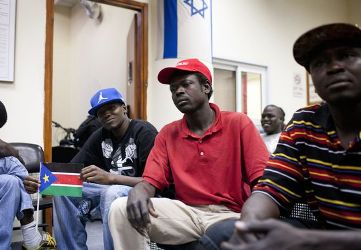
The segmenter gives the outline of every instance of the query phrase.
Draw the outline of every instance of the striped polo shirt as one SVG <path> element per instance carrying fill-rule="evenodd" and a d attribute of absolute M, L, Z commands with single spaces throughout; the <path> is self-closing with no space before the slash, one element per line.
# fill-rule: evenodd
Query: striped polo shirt
<path fill-rule="evenodd" d="M 275 152 L 271 155 L 263 176 L 253 191 L 269 195 L 280 207 L 282 212 L 289 212 L 295 202 L 307 201 L 312 211 L 325 228 L 361 229 L 361 152 L 360 131 L 357 136 L 349 145 L 347 149 L 343 147 L 336 132 L 335 125 L 329 111 L 327 104 L 310 106 L 297 111 L 281 136 Z"/>

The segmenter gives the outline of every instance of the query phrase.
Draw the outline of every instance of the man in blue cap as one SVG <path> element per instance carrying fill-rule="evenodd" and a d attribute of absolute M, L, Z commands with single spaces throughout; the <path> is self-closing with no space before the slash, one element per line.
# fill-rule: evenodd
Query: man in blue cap
<path fill-rule="evenodd" d="M 111 203 L 116 197 L 127 196 L 131 188 L 142 180 L 141 176 L 143 172 L 146 160 L 151 149 L 157 132 L 153 125 L 145 121 L 128 119 L 126 104 L 122 95 L 114 88 L 100 89 L 91 99 L 91 108 L 88 113 L 97 117 L 103 126 L 93 133 L 76 156 L 71 161 L 75 163 L 83 163 L 85 167 L 81 173 L 81 177 L 84 181 L 83 198 L 61 197 L 54 197 L 54 228 L 55 236 L 58 242 L 58 249 L 87 249 L 85 225 L 87 220 L 101 217 L 103 224 L 103 233 L 104 249 L 113 249 L 113 242 L 108 227 L 108 211 Z"/>

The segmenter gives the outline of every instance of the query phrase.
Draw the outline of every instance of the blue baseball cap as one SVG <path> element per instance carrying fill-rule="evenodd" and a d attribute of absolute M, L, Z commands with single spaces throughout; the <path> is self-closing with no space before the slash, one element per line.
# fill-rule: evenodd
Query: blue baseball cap
<path fill-rule="evenodd" d="M 104 105 L 110 103 L 118 102 L 126 105 L 125 100 L 120 92 L 119 92 L 114 88 L 105 88 L 107 89 L 102 89 L 96 92 L 96 94 L 91 98 L 90 103 L 92 108 L 87 112 L 91 115 L 92 115 L 96 116 L 98 109 Z"/>

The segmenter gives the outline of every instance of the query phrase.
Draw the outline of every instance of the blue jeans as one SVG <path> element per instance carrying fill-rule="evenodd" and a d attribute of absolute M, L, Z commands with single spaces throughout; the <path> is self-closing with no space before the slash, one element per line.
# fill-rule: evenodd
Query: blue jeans
<path fill-rule="evenodd" d="M 231 237 L 235 227 L 235 222 L 238 220 L 231 219 L 230 220 L 226 220 L 216 223 L 208 228 L 205 233 L 200 239 L 199 241 L 203 248 L 209 250 L 220 250 L 220 245 L 223 241 L 227 241 Z"/>
<path fill-rule="evenodd" d="M 12 236 L 12 232 L 13 222 L 16 215 L 19 220 L 23 218 L 23 210 L 29 209 L 33 210 L 32 200 L 29 194 L 25 190 L 23 183 L 24 177 L 28 175 L 28 173 L 24 166 L 14 157 L 6 157 L 0 159 L 0 249 L 10 249 L 10 247 Z"/>
<path fill-rule="evenodd" d="M 235 227 L 235 222 L 238 220 L 227 220 L 216 223 L 207 229 L 205 234 L 201 238 L 199 241 L 203 247 L 207 250 L 220 250 L 220 244 L 224 241 L 228 241 L 232 235 L 234 231 Z M 321 229 L 321 225 L 317 221 L 297 219 L 298 218 L 284 218 L 280 220 L 287 223 L 295 227 L 305 229 Z"/>
<path fill-rule="evenodd" d="M 54 232 L 57 243 L 57 249 L 62 250 L 75 249 L 79 250 L 87 248 L 86 244 L 87 236 L 85 228 L 87 220 L 102 219 L 103 227 L 103 235 L 104 249 L 109 250 L 114 249 L 113 244 L 108 225 L 108 216 L 110 205 L 116 198 L 126 196 L 132 187 L 121 185 L 103 185 L 84 182 L 82 198 L 68 197 L 62 196 L 54 197 Z M 82 213 L 78 206 L 85 203 L 86 200 L 90 206 L 90 212 L 87 214 Z"/>

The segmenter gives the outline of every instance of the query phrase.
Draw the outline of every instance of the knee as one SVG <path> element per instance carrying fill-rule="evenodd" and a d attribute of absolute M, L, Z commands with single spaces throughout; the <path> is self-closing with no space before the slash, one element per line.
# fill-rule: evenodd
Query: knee
<path fill-rule="evenodd" d="M 201 245 L 205 247 L 207 249 L 219 249 L 220 245 L 223 241 L 225 241 L 229 240 L 234 230 L 236 219 L 228 219 L 230 220 L 221 221 L 216 223 L 208 228 L 205 233 L 201 238 L 199 241 L 200 241 Z"/>
<path fill-rule="evenodd" d="M 105 199 L 112 199 L 112 200 L 118 197 L 120 197 L 127 196 L 130 189 L 130 187 L 121 185 L 111 185 L 103 191 L 102 196 L 103 197 L 105 197 Z"/>
<path fill-rule="evenodd" d="M 127 204 L 127 197 L 120 197 L 113 202 L 110 207 L 109 216 L 108 215 L 109 220 L 115 221 L 120 219 L 123 218 L 127 218 L 126 208 Z"/>
<path fill-rule="evenodd" d="M 6 175 L 1 175 L 0 182 L 2 187 L 12 191 L 13 192 L 21 189 L 21 181 L 18 177 L 11 175 L 4 174 Z"/>
<path fill-rule="evenodd" d="M 128 195 L 128 192 L 130 188 L 128 186 L 116 185 L 112 185 L 114 186 L 110 186 L 103 191 L 101 195 L 101 198 L 100 203 L 104 205 L 103 206 L 109 207 L 112 202 L 119 197 L 123 197 Z"/>

